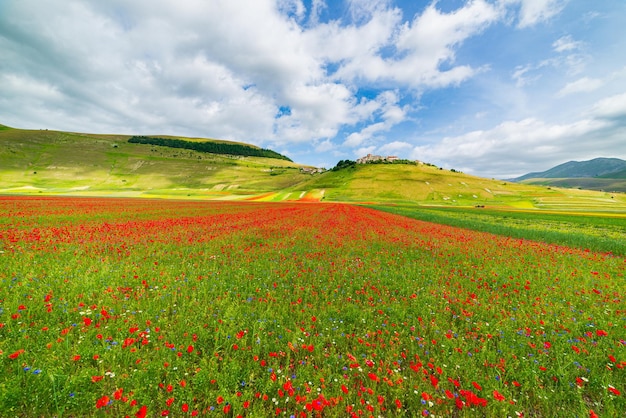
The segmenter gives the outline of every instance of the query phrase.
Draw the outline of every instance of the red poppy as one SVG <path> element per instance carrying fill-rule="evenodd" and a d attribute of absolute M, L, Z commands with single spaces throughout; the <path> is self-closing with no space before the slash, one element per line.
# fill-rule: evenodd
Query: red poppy
<path fill-rule="evenodd" d="M 110 399 L 107 395 L 103 396 L 96 401 L 96 408 L 100 409 L 101 408 L 105 406 L 110 402 Z"/>

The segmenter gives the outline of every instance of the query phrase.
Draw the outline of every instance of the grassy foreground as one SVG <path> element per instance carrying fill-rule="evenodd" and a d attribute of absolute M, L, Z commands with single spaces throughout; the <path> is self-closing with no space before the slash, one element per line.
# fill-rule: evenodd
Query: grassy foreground
<path fill-rule="evenodd" d="M 133 416 L 289 416 L 303 417 L 438 416 L 614 417 L 626 410 L 626 329 L 624 258 L 432 224 L 362 207 L 338 204 L 200 202 L 117 199 L 0 197 L 0 416 Z"/>

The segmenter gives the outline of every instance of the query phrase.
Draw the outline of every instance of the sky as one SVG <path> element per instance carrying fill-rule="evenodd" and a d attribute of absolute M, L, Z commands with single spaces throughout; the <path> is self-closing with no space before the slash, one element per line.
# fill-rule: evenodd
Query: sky
<path fill-rule="evenodd" d="M 487 178 L 510 178 L 534 171 L 542 171 L 571 160 L 581 161 L 597 157 L 626 157 L 626 0 L 615 0 L 205 0 L 0 0 L 0 124 L 25 129 L 49 129 L 78 132 L 205 137 L 245 142 L 279 151 L 298 163 L 331 168 L 341 159 L 356 159 L 369 153 L 417 160 Z"/>

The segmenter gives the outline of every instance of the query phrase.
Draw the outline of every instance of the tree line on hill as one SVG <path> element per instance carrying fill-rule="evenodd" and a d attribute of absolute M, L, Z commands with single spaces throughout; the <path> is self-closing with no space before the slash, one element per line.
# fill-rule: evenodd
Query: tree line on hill
<path fill-rule="evenodd" d="M 399 159 L 391 161 L 385 160 L 381 160 L 369 161 L 364 164 L 398 164 L 413 165 L 417 165 L 417 162 L 411 160 L 403 159 Z M 341 160 L 330 170 L 336 171 L 347 168 L 355 168 L 358 163 L 352 160 Z"/>
<path fill-rule="evenodd" d="M 128 141 L 129 143 L 146 144 L 199 151 L 208 153 L 259 157 L 279 159 L 291 161 L 291 159 L 272 150 L 254 147 L 243 144 L 216 142 L 195 142 L 176 139 L 141 136 L 133 136 Z"/>

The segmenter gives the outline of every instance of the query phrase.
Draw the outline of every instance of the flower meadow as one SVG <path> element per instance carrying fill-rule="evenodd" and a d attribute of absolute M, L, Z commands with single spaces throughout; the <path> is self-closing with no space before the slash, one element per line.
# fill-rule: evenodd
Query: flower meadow
<path fill-rule="evenodd" d="M 626 260 L 621 257 L 437 225 L 353 205 L 313 203 L 202 202 L 106 198 L 0 197 L 0 416 L 227 417 L 413 417 L 421 416 L 616 417 L 626 412 Z"/>

